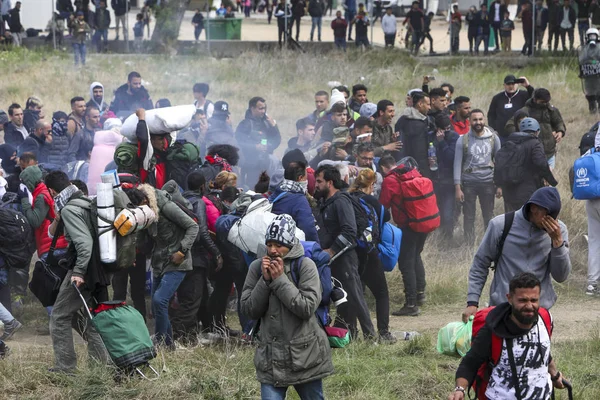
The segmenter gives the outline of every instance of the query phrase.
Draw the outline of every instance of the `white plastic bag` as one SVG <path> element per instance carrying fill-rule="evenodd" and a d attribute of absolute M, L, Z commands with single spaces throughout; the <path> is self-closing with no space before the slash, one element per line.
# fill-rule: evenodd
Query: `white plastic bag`
<path fill-rule="evenodd" d="M 190 123 L 196 112 L 196 107 L 193 105 L 184 105 L 147 110 L 145 114 L 145 118 L 150 134 L 170 133 L 184 128 Z M 120 133 L 131 141 L 136 143 L 136 129 L 139 120 L 135 112 L 125 120 L 121 129 Z"/>
<path fill-rule="evenodd" d="M 245 252 L 257 254 L 260 243 L 264 245 L 266 232 L 269 225 L 277 215 L 271 213 L 272 205 L 267 198 L 256 200 L 249 205 L 244 216 L 235 223 L 231 228 L 228 234 L 228 241 Z M 300 241 L 305 241 L 305 233 L 297 227 L 295 235 Z"/>

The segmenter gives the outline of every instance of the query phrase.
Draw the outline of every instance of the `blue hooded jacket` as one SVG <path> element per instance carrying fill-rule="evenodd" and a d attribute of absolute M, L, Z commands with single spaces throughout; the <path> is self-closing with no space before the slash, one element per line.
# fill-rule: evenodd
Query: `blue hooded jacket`
<path fill-rule="evenodd" d="M 304 232 L 306 241 L 314 241 L 319 243 L 319 238 L 317 233 L 315 220 L 310 206 L 302 188 L 295 182 L 284 180 L 284 182 L 278 186 L 269 199 L 273 204 L 272 212 L 277 215 L 284 214 L 289 214 L 296 223 L 298 228 Z"/>

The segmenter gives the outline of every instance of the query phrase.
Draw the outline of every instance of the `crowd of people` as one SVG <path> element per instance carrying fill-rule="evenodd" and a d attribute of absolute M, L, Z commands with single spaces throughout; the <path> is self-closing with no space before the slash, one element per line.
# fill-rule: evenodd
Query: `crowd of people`
<path fill-rule="evenodd" d="M 347 293 L 347 302 L 338 305 L 334 326 L 347 328 L 353 341 L 359 338 L 359 327 L 365 340 L 390 344 L 398 340 L 390 331 L 390 306 L 388 286 L 378 251 L 379 224 L 392 221 L 403 231 L 397 267 L 402 274 L 405 302 L 392 316 L 417 317 L 427 300 L 425 267 L 421 255 L 426 245 L 447 249 L 476 245 L 475 219 L 478 200 L 486 231 L 470 269 L 465 321 L 477 311 L 490 268 L 495 270 L 490 292 L 490 305 L 502 305 L 507 294 L 527 289 L 526 310 L 513 308 L 522 329 L 532 326 L 529 305 L 551 308 L 556 299 L 551 280 L 566 281 L 571 269 L 567 228 L 558 218 L 561 202 L 552 170 L 566 126 L 547 89 L 533 87 L 526 77 L 505 76 L 502 89 L 491 101 L 488 112 L 471 105 L 471 100 L 448 82 L 431 88 L 431 77 L 425 76 L 422 87 L 409 90 L 401 105 L 385 98 L 371 103 L 368 88 L 363 83 L 318 91 L 314 96 L 315 110 L 297 115 L 296 134 L 283 144 L 275 106 L 269 114 L 265 97 L 251 97 L 243 119 L 235 124 L 226 100 L 210 101 L 208 83 L 193 84 L 195 113 L 188 126 L 176 132 L 148 130 L 146 111 L 171 106 L 169 99 L 152 100 L 138 72 L 131 72 L 110 103 L 100 81 L 90 84 L 89 98 L 72 97 L 69 113 L 56 109 L 50 117 L 39 97 L 28 97 L 24 107 L 15 102 L 0 114 L 4 143 L 0 145 L 2 207 L 12 207 L 22 213 L 34 231 L 38 258 L 63 258 L 71 263 L 54 305 L 47 309 L 55 359 L 54 372 L 74 373 L 77 363 L 70 326 L 82 305 L 71 284 L 77 284 L 87 302 L 108 300 L 111 280 L 113 299 L 126 300 L 128 282 L 133 305 L 144 318 L 154 318 L 154 342 L 167 351 L 205 339 L 237 337 L 258 343 L 255 365 L 263 393 L 284 398 L 286 387 L 294 385 L 304 399 L 322 396 L 322 378 L 333 372 L 327 337 L 313 316 L 322 296 L 315 262 L 304 254 L 295 232 L 301 230 L 307 242 L 317 242 L 330 261 L 331 273 Z M 130 203 L 149 206 L 159 219 L 137 242 L 136 260 L 129 268 L 103 278 L 97 252 L 97 234 L 85 204 L 95 193 L 101 173 L 117 169 Z M 243 217 L 250 204 L 259 199 L 268 199 L 276 216 L 265 233 L 265 254 L 240 251 L 228 238 L 230 217 Z M 10 274 L 15 267 L 5 255 L 0 258 L 0 317 L 6 328 L 1 340 L 9 340 L 22 325 L 10 312 L 26 294 L 28 276 Z M 90 356 L 105 363 L 107 356 L 93 327 L 89 326 L 85 335 Z M 236 290 L 240 332 L 227 325 L 226 311 L 232 288 Z M 472 356 L 459 371 L 455 400 L 460 396 L 476 362 Z M 135 138 L 121 136 L 122 119 L 137 115 Z M 152 267 L 151 313 L 145 306 L 146 264 Z M 367 286 L 375 298 L 376 327 L 372 322 L 363 287 Z M 506 214 L 494 217 L 494 204 L 502 197 Z M 497 380 L 494 391 L 510 390 L 512 384 Z M 464 238 L 454 239 L 462 212 Z M 530 274 L 513 285 L 515 277 L 526 271 Z M 426 240 L 439 225 L 442 234 Z M 543 358 L 538 368 L 548 367 L 549 358 Z M 292 268 L 298 268 L 300 277 L 292 278 Z"/>

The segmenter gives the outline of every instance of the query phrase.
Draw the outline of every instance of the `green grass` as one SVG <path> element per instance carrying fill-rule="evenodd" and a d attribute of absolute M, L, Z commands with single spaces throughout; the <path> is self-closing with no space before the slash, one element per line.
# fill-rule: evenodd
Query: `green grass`
<path fill-rule="evenodd" d="M 560 297 L 556 306 L 579 315 L 566 322 L 557 319 L 553 352 L 560 369 L 574 384 L 576 399 L 599 399 L 600 332 L 593 316 L 598 304 L 583 294 L 587 264 L 587 246 L 583 237 L 587 230 L 584 204 L 570 199 L 567 171 L 576 156 L 580 137 L 596 120 L 587 114 L 587 104 L 582 94 L 573 58 L 548 59 L 522 68 L 505 67 L 503 57 L 440 59 L 435 68 L 398 52 L 334 53 L 318 56 L 290 53 L 260 54 L 248 53 L 235 59 L 220 60 L 203 57 L 139 56 L 89 56 L 87 69 L 75 70 L 69 54 L 20 51 L 0 52 L 0 64 L 4 66 L 0 79 L 0 108 L 6 110 L 13 101 L 24 103 L 28 96 L 37 95 L 44 101 L 47 117 L 55 110 L 69 111 L 69 99 L 82 94 L 87 100 L 91 81 L 99 81 L 104 84 L 107 97 L 126 80 L 127 73 L 134 69 L 140 72 L 154 101 L 165 96 L 175 104 L 191 103 L 193 82 L 208 81 L 211 85 L 210 99 L 229 101 L 235 127 L 243 117 L 248 100 L 257 94 L 266 98 L 270 114 L 278 121 L 283 137 L 280 153 L 284 150 L 287 139 L 295 134 L 294 121 L 314 110 L 313 93 L 326 88 L 329 81 L 340 81 L 350 86 L 360 81 L 369 87 L 368 98 L 373 101 L 385 98 L 393 100 L 400 115 L 407 90 L 421 86 L 422 75 L 436 75 L 436 84 L 451 82 L 456 88 L 455 96 L 468 95 L 474 108 L 487 109 L 492 96 L 501 90 L 505 74 L 525 75 L 535 87 L 546 87 L 551 91 L 554 105 L 560 109 L 567 125 L 567 135 L 560 148 L 556 173 L 563 202 L 560 217 L 569 227 L 573 273 L 566 283 L 554 285 Z M 45 372 L 54 360 L 48 338 L 37 339 L 32 332 L 46 322 L 45 310 L 29 299 L 20 317 L 27 327 L 12 340 L 13 355 L 0 363 L 0 399 L 253 399 L 259 397 L 259 385 L 255 379 L 252 348 L 233 344 L 189 349 L 160 355 L 152 364 L 161 370 L 164 361 L 166 368 L 158 382 L 135 380 L 115 383 L 111 369 L 88 366 L 84 345 L 77 345 L 80 369 L 75 377 L 55 376 Z M 388 346 L 375 346 L 360 342 L 332 352 L 336 373 L 325 381 L 325 396 L 332 399 L 444 399 L 454 386 L 454 375 L 459 359 L 436 354 L 437 330 L 450 321 L 458 319 L 464 306 L 468 272 L 475 249 L 462 246 L 445 252 L 437 248 L 436 235 L 432 235 L 423 254 L 427 275 L 428 302 L 421 317 L 406 319 L 391 317 L 392 330 L 419 330 L 425 334 L 419 340 Z M 404 304 L 401 274 L 396 270 L 388 275 L 392 311 Z M 367 290 L 367 299 L 373 311 L 375 302 Z M 502 203 L 497 201 L 496 214 L 502 213 Z M 230 315 L 231 326 L 236 326 L 236 316 Z M 478 237 L 482 237 L 483 229 L 478 225 Z"/>

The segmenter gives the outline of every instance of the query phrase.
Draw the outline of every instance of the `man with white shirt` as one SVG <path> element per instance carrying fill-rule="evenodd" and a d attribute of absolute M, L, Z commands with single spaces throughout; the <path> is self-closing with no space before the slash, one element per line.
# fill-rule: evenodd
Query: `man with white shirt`
<path fill-rule="evenodd" d="M 193 94 L 195 99 L 194 104 L 197 109 L 203 109 L 207 119 L 211 119 L 214 111 L 214 104 L 210 100 L 206 99 L 206 97 L 209 91 L 209 85 L 206 83 L 196 83 L 193 87 Z"/>
<path fill-rule="evenodd" d="M 395 38 L 397 30 L 397 22 L 396 18 L 393 14 L 392 6 L 386 9 L 386 14 L 382 18 L 382 28 L 384 33 L 385 41 L 385 47 L 389 46 L 394 47 Z"/>
<path fill-rule="evenodd" d="M 20 146 L 29 135 L 29 134 L 23 124 L 23 109 L 18 103 L 14 103 L 9 106 L 8 111 L 9 117 L 11 121 L 5 126 L 5 130 L 4 139 L 5 143 L 10 144 L 16 147 Z"/>

